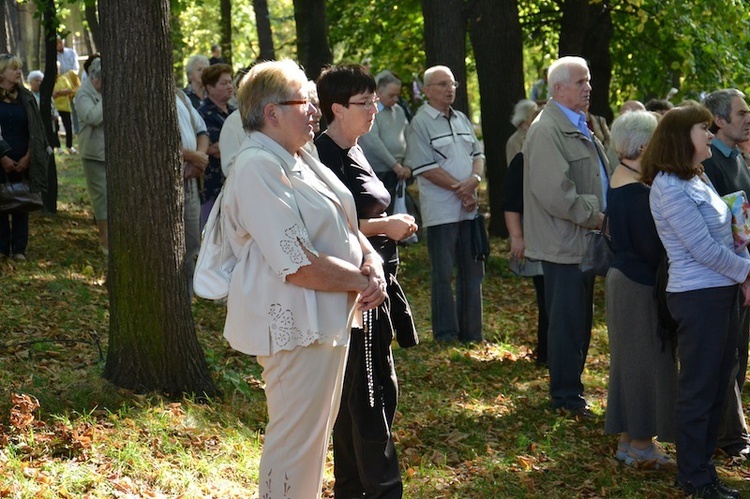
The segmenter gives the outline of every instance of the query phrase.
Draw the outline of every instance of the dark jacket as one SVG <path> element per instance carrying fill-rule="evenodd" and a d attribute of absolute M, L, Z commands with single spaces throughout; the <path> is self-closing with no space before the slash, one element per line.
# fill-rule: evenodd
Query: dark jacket
<path fill-rule="evenodd" d="M 18 97 L 27 115 L 29 131 L 30 164 L 28 172 L 29 184 L 31 192 L 44 192 L 47 188 L 47 168 L 52 152 L 52 150 L 48 143 L 44 126 L 36 100 L 33 94 L 24 87 L 19 85 L 18 90 Z"/>

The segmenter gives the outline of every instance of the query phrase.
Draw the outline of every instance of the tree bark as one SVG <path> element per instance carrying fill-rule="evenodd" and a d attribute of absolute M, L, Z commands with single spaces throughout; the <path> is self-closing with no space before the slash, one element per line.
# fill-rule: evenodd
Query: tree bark
<path fill-rule="evenodd" d="M 142 392 L 155 390 L 173 396 L 185 393 L 213 395 L 216 391 L 195 333 L 191 312 L 187 278 L 184 272 L 184 194 L 179 149 L 180 143 L 173 83 L 169 0 L 142 2 L 135 0 L 101 0 L 99 6 L 102 35 L 103 94 L 105 143 L 107 158 L 110 241 L 110 255 L 108 277 L 110 304 L 110 324 L 109 345 L 104 377 L 119 386 Z M 140 56 L 147 47 L 150 61 L 146 65 Z"/>
<path fill-rule="evenodd" d="M 272 30 L 268 8 L 268 4 L 267 0 L 253 0 L 253 4 L 256 21 L 256 26 L 258 34 L 260 52 L 259 57 L 260 60 L 269 61 L 277 59 L 276 58 Z"/>
<path fill-rule="evenodd" d="M 17 0 L 0 0 L 0 53 L 13 53 L 18 56 L 24 61 L 28 62 L 27 59 L 26 47 L 22 42 L 21 31 Z"/>
<path fill-rule="evenodd" d="M 523 52 L 521 26 L 519 21 L 517 0 L 508 0 L 498 3 L 492 0 L 478 0 L 469 12 L 470 36 L 475 58 L 481 98 L 482 128 L 486 159 L 486 169 L 491 215 L 489 225 L 490 233 L 507 238 L 502 206 L 505 179 L 507 168 L 505 153 L 505 144 L 515 129 L 509 120 L 516 102 L 525 97 L 523 77 Z"/>
<path fill-rule="evenodd" d="M 56 43 L 57 29 L 59 25 L 54 0 L 39 0 L 38 5 L 42 22 L 42 30 L 44 42 L 45 63 L 44 72 L 45 76 L 40 87 L 40 111 L 50 145 L 55 144 L 57 140 L 56 133 L 53 128 L 52 119 L 52 95 L 57 73 L 56 58 Z M 53 154 L 48 163 L 47 172 L 47 190 L 42 194 L 45 213 L 52 214 L 57 213 L 58 180 L 57 175 L 55 158 Z"/>
<path fill-rule="evenodd" d="M 613 121 L 614 115 L 610 105 L 609 93 L 612 71 L 612 60 L 609 48 L 613 33 L 613 25 L 611 15 L 611 6 L 609 0 L 593 3 L 589 6 L 589 23 L 581 53 L 584 58 L 589 61 L 592 80 L 592 89 L 590 105 L 590 112 L 595 115 L 603 116 L 609 122 Z"/>
<path fill-rule="evenodd" d="M 325 0 L 293 0 L 297 37 L 297 53 L 299 62 L 303 67 L 309 79 L 316 80 L 324 67 L 332 62 L 332 54 L 328 44 L 326 11 Z"/>
<path fill-rule="evenodd" d="M 451 69 L 455 77 L 462 85 L 457 89 L 454 107 L 470 116 L 466 84 L 466 47 L 467 19 L 464 11 L 465 5 L 464 0 L 422 0 L 422 8 L 424 20 L 424 32 L 426 59 L 427 68 L 437 65 L 444 65 Z"/>
<path fill-rule="evenodd" d="M 220 0 L 220 4 L 221 18 L 220 22 L 221 26 L 221 56 L 226 64 L 232 65 L 232 32 L 231 9 L 231 0 Z"/>
<path fill-rule="evenodd" d="M 96 5 L 96 0 L 87 0 L 85 3 L 84 10 L 85 18 L 88 24 L 88 28 L 92 38 L 96 51 L 99 51 L 101 46 L 101 30 L 98 19 Z"/>
<path fill-rule="evenodd" d="M 562 7 L 562 14 L 560 34 L 559 51 L 559 56 L 572 55 L 580 56 L 588 60 L 592 79 L 592 88 L 590 110 L 592 114 L 603 116 L 610 122 L 614 116 L 609 104 L 609 84 L 611 80 L 612 64 L 609 49 L 613 31 L 610 0 L 595 2 L 588 0 L 565 0 Z"/>

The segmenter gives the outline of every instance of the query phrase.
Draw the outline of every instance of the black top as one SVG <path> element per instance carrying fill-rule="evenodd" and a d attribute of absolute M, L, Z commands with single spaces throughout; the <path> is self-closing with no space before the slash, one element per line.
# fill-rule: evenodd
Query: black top
<path fill-rule="evenodd" d="M 651 286 L 655 284 L 656 272 L 661 256 L 665 251 L 659 238 L 656 229 L 650 210 L 649 199 L 650 188 L 642 183 L 633 183 L 615 188 L 610 187 L 607 194 L 607 204 L 608 224 L 615 255 L 612 267 L 617 268 L 631 280 L 641 284 Z"/>
<path fill-rule="evenodd" d="M 747 165 L 739 151 L 735 151 L 730 157 L 726 157 L 716 146 L 712 144 L 711 149 L 712 153 L 711 157 L 703 161 L 703 165 L 706 173 L 720 196 L 730 194 L 740 190 L 745 191 L 746 196 L 750 196 L 750 174 Z"/>
<path fill-rule="evenodd" d="M 356 151 L 351 151 L 358 157 L 359 162 L 349 155 L 351 149 L 340 148 L 328 135 L 324 133 L 314 140 L 322 163 L 332 170 L 353 194 L 359 219 L 377 218 L 385 215 L 386 210 L 390 203 L 391 197 L 381 180 L 376 175 L 358 145 Z M 384 236 L 373 236 L 368 238 L 375 249 L 385 262 L 398 262 L 396 242 Z"/>
<path fill-rule="evenodd" d="M 2 131 L 2 137 L 10 148 L 7 154 L 11 160 L 18 161 L 28 152 L 30 140 L 29 127 L 29 121 L 22 104 L 19 99 L 13 103 L 9 103 L 4 101 L 0 101 L 0 128 Z"/>
<path fill-rule="evenodd" d="M 510 162 L 506 175 L 504 190 L 504 196 L 502 206 L 503 211 L 520 213 L 523 214 L 523 168 L 524 162 L 522 153 L 518 153 Z"/>

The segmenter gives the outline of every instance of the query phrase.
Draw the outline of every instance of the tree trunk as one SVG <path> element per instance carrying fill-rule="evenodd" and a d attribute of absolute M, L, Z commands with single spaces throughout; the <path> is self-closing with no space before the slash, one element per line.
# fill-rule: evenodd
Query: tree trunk
<path fill-rule="evenodd" d="M 85 18 L 88 24 L 89 31 L 93 40 L 96 51 L 99 51 L 101 46 L 101 30 L 98 19 L 96 7 L 96 0 L 86 0 L 84 10 Z"/>
<path fill-rule="evenodd" d="M 255 15 L 260 49 L 259 60 L 270 61 L 276 59 L 272 30 L 268 8 L 268 4 L 267 0 L 253 0 L 253 4 Z"/>
<path fill-rule="evenodd" d="M 585 58 L 589 63 L 592 80 L 592 90 L 590 108 L 592 114 L 604 116 L 609 122 L 613 119 L 613 113 L 609 105 L 609 84 L 611 80 L 612 65 L 609 47 L 613 32 L 610 0 L 594 2 L 587 0 L 565 0 L 563 4 L 559 48 L 559 56 L 576 55 Z"/>
<path fill-rule="evenodd" d="M 467 22 L 464 10 L 465 4 L 464 0 L 422 0 L 422 8 L 424 20 L 424 32 L 426 59 L 427 68 L 437 65 L 444 65 L 451 69 L 455 77 L 462 85 L 457 89 L 454 107 L 471 117 L 469 110 L 468 99 L 466 87 L 466 44 Z"/>
<path fill-rule="evenodd" d="M 332 62 L 332 54 L 328 44 L 325 0 L 293 0 L 297 37 L 297 52 L 298 60 L 303 67 L 309 79 L 316 80 L 324 67 Z"/>
<path fill-rule="evenodd" d="M 590 112 L 595 115 L 603 116 L 609 122 L 613 121 L 614 115 L 610 105 L 609 90 L 612 72 L 612 62 L 609 48 L 613 32 L 610 1 L 606 0 L 598 3 L 592 3 L 589 7 L 589 24 L 581 54 L 589 62 L 592 80 L 592 89 L 590 105 Z"/>
<path fill-rule="evenodd" d="M 518 15 L 517 0 L 508 0 L 498 3 L 493 0 L 479 0 L 474 4 L 469 16 L 471 41 L 475 58 L 481 98 L 482 128 L 486 159 L 486 173 L 488 186 L 491 216 L 489 226 L 491 234 L 507 237 L 502 207 L 506 169 L 505 144 L 515 129 L 510 120 L 514 104 L 525 97 L 523 77 L 523 62 L 521 26 Z"/>
<path fill-rule="evenodd" d="M 216 391 L 195 333 L 191 312 L 187 279 L 184 272 L 184 195 L 179 151 L 180 139 L 177 122 L 172 66 L 169 0 L 145 2 L 134 0 L 100 0 L 99 9 L 102 32 L 103 93 L 105 144 L 107 154 L 110 242 L 110 254 L 108 278 L 110 298 L 110 329 L 108 354 L 103 376 L 117 385 L 141 392 L 154 390 L 174 396 L 183 393 L 214 395 Z M 140 56 L 147 47 L 150 63 L 144 64 Z"/>
<path fill-rule="evenodd" d="M 54 0 L 40 0 L 38 6 L 41 17 L 44 43 L 45 63 L 44 72 L 45 76 L 40 87 L 40 111 L 50 145 L 55 144 L 57 140 L 56 133 L 53 128 L 52 119 L 52 95 L 57 73 L 56 58 L 56 43 L 57 29 L 59 25 Z M 47 189 L 43 194 L 44 212 L 54 215 L 57 211 L 58 183 L 54 154 L 49 161 L 47 169 Z"/>
<path fill-rule="evenodd" d="M 21 31 L 17 0 L 0 0 L 0 51 L 3 53 L 14 53 L 24 61 L 28 62 L 27 58 L 26 47 L 22 42 Z"/>
<path fill-rule="evenodd" d="M 220 0 L 220 5 L 221 17 L 220 21 L 221 29 L 221 56 L 226 64 L 232 65 L 232 32 L 231 9 L 232 9 L 231 0 Z"/>

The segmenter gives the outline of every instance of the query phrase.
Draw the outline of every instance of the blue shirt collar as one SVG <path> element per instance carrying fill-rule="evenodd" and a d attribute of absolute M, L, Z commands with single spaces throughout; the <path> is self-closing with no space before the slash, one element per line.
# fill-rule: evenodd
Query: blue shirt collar
<path fill-rule="evenodd" d="M 586 135 L 583 131 L 579 126 L 579 125 L 583 119 L 583 126 L 587 126 L 585 123 L 585 115 L 582 111 L 577 112 L 570 109 L 558 102 L 553 99 L 551 101 L 559 107 L 564 114 L 574 126 L 580 131 Z"/>
<path fill-rule="evenodd" d="M 715 137 L 712 142 L 712 145 L 726 157 L 729 158 L 735 158 L 741 153 L 737 147 L 731 148 L 726 144 L 722 142 L 719 138 Z"/>

